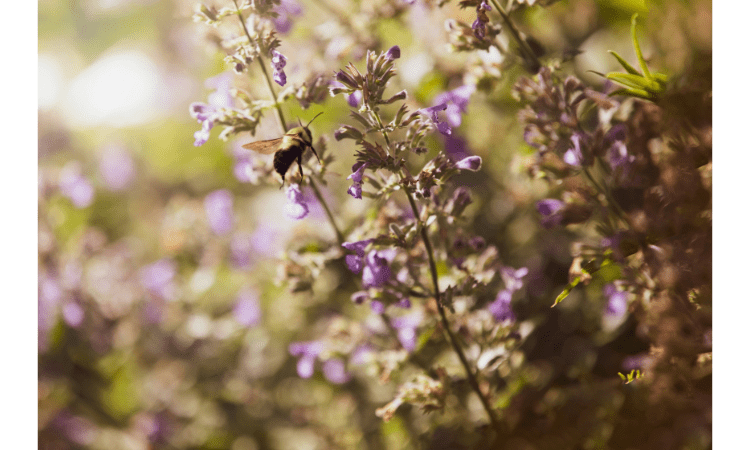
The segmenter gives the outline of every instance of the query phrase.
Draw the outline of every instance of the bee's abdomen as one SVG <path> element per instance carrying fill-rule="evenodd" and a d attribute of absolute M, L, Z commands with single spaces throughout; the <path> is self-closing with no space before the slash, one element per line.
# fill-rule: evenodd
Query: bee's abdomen
<path fill-rule="evenodd" d="M 301 147 L 297 146 L 294 146 L 287 149 L 277 151 L 274 155 L 274 159 L 273 161 L 275 171 L 283 177 L 297 157 L 301 154 Z"/>

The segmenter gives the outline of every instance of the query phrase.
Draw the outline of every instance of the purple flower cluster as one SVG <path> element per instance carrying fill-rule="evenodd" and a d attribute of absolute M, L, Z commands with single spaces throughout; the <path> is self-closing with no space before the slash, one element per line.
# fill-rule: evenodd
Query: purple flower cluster
<path fill-rule="evenodd" d="M 287 81 L 287 77 L 283 69 L 286 65 L 287 61 L 286 57 L 280 53 L 276 50 L 272 50 L 271 55 L 272 57 L 271 62 L 274 69 L 273 78 L 275 82 L 281 86 L 285 85 Z"/>
<path fill-rule="evenodd" d="M 292 356 L 296 356 L 300 357 L 297 364 L 297 373 L 302 378 L 309 378 L 313 375 L 315 362 L 318 357 L 325 349 L 324 343 L 320 341 L 307 341 L 305 342 L 294 342 L 289 345 L 289 352 Z M 337 384 L 342 384 L 347 382 L 351 379 L 351 375 L 346 370 L 344 361 L 338 358 L 330 358 L 323 362 L 322 370 L 325 377 L 331 382 Z"/>
<path fill-rule="evenodd" d="M 563 218 L 562 211 L 564 204 L 561 200 L 555 199 L 547 199 L 539 201 L 536 205 L 537 211 L 541 214 L 542 218 L 541 223 L 544 228 L 550 229 L 560 224 Z"/>

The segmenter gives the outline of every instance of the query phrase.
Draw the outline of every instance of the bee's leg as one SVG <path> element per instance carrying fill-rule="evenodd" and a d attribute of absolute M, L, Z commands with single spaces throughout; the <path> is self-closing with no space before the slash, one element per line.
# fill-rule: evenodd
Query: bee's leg
<path fill-rule="evenodd" d="M 281 184 L 280 188 L 281 190 L 284 186 L 285 182 L 285 175 L 283 174 L 281 176 L 282 180 L 282 184 Z"/>
<path fill-rule="evenodd" d="M 301 177 L 300 182 L 301 183 L 304 177 L 304 175 L 302 165 L 302 159 L 301 152 L 300 154 L 297 158 L 298 165 L 300 172 Z"/>

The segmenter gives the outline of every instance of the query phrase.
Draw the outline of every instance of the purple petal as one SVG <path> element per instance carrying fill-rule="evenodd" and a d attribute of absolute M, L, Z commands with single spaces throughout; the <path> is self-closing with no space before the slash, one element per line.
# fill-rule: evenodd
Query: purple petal
<path fill-rule="evenodd" d="M 400 58 L 401 54 L 399 46 L 392 46 L 386 53 L 386 57 L 390 60 L 394 60 Z"/>
<path fill-rule="evenodd" d="M 334 358 L 324 362 L 323 367 L 323 373 L 326 378 L 333 383 L 338 384 L 342 384 L 348 382 L 351 378 L 351 374 L 347 373 L 344 362 L 340 359 Z"/>
<path fill-rule="evenodd" d="M 251 327 L 256 325 L 260 322 L 261 316 L 261 310 L 257 295 L 254 291 L 246 289 L 239 293 L 233 310 L 233 314 L 238 323 L 246 327 Z"/>
<path fill-rule="evenodd" d="M 207 195 L 204 202 L 204 206 L 210 226 L 213 232 L 218 235 L 224 235 L 230 232 L 234 225 L 233 202 L 233 196 L 228 190 L 222 189 L 213 192 Z"/>
<path fill-rule="evenodd" d="M 476 171 L 480 170 L 482 163 L 481 157 L 477 156 L 470 156 L 461 160 L 456 163 L 456 167 L 459 169 L 472 171 L 476 172 Z"/>

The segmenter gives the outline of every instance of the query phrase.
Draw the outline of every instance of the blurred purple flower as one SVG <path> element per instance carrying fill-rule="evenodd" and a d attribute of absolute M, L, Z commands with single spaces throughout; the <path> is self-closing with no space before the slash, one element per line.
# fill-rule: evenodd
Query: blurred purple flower
<path fill-rule="evenodd" d="M 286 83 L 286 75 L 283 69 L 285 67 L 287 60 L 285 56 L 280 53 L 276 50 L 272 50 L 271 54 L 272 58 L 271 61 L 274 71 L 273 78 L 275 82 L 281 86 L 284 86 Z"/>
<path fill-rule="evenodd" d="M 150 294 L 159 299 L 166 299 L 170 297 L 174 289 L 173 282 L 177 269 L 175 262 L 168 258 L 162 259 L 140 269 L 140 280 L 141 284 Z"/>
<path fill-rule="evenodd" d="M 87 419 L 83 417 L 73 415 L 67 410 L 63 408 L 53 420 L 54 426 L 60 430 L 69 440 L 78 445 L 86 447 L 93 442 L 96 437 L 97 431 L 96 427 Z"/>
<path fill-rule="evenodd" d="M 363 275 L 362 279 L 364 288 L 373 287 L 381 287 L 387 283 L 392 277 L 392 273 L 390 268 L 388 259 L 384 258 L 384 251 L 371 250 L 365 259 L 365 266 L 363 270 Z"/>
<path fill-rule="evenodd" d="M 580 144 L 581 144 L 581 133 L 576 133 L 571 136 L 570 140 L 573 144 L 573 148 L 568 149 L 563 156 L 563 160 L 568 164 L 576 167 L 580 167 L 583 161 L 583 155 Z"/>
<path fill-rule="evenodd" d="M 231 262 L 232 260 L 233 265 L 239 268 L 244 268 L 250 265 L 253 258 L 253 254 L 254 250 L 253 245 L 252 235 L 244 232 L 238 232 L 233 235 L 230 244 Z"/>
<path fill-rule="evenodd" d="M 445 110 L 448 124 L 453 127 L 458 127 L 462 122 L 462 113 L 466 112 L 471 95 L 475 92 L 476 88 L 474 85 L 464 85 L 449 91 L 437 95 L 432 102 L 437 105 L 446 104 Z"/>
<path fill-rule="evenodd" d="M 351 375 L 346 370 L 344 362 L 340 359 L 336 358 L 332 358 L 323 363 L 323 373 L 326 379 L 335 384 L 342 384 L 347 382 L 351 379 Z"/>
<path fill-rule="evenodd" d="M 275 10 L 279 16 L 273 19 L 276 31 L 281 34 L 286 34 L 292 29 L 292 16 L 300 16 L 303 10 L 300 4 L 294 0 L 281 0 L 280 5 Z"/>
<path fill-rule="evenodd" d="M 204 206 L 207 216 L 209 224 L 213 232 L 218 235 L 224 235 L 230 232 L 234 225 L 233 200 L 232 194 L 227 189 L 221 189 L 213 192 L 207 195 L 204 201 Z"/>
<path fill-rule="evenodd" d="M 477 15 L 477 19 L 473 22 L 472 27 L 474 31 L 475 36 L 480 39 L 484 38 L 486 34 L 486 24 L 489 20 L 487 16 L 485 11 L 491 10 L 491 7 L 484 1 L 476 7 Z"/>
<path fill-rule="evenodd" d="M 501 267 L 501 276 L 504 282 L 506 290 L 512 293 L 518 291 L 523 287 L 523 283 L 522 278 L 528 274 L 528 269 L 524 267 L 520 268 L 516 270 L 511 267 Z"/>
<path fill-rule="evenodd" d="M 258 296 L 255 291 L 248 289 L 243 289 L 238 295 L 233 310 L 233 314 L 236 321 L 240 324 L 246 327 L 251 327 L 257 325 L 260 321 L 262 313 L 258 300 Z"/>
<path fill-rule="evenodd" d="M 632 355 L 627 357 L 623 359 L 622 364 L 623 369 L 630 371 L 638 369 L 642 371 L 650 370 L 654 362 L 654 358 L 647 353 L 640 353 L 642 354 Z"/>
<path fill-rule="evenodd" d="M 472 155 L 468 150 L 468 142 L 461 136 L 454 133 L 444 136 L 444 145 L 446 153 L 450 156 L 452 161 L 458 161 L 463 159 Z"/>
<path fill-rule="evenodd" d="M 415 310 L 408 314 L 391 318 L 391 324 L 397 331 L 397 336 L 402 346 L 409 352 L 414 351 L 416 347 L 416 341 L 417 335 L 416 330 L 423 321 L 422 311 Z"/>
<path fill-rule="evenodd" d="M 299 356 L 300 358 L 297 364 L 297 369 L 298 375 L 302 378 L 310 378 L 314 372 L 314 364 L 317 357 L 324 349 L 323 343 L 318 341 L 308 341 L 304 342 L 294 342 L 289 345 L 289 353 L 293 356 Z"/>
<path fill-rule="evenodd" d="M 54 326 L 57 316 L 59 307 L 59 303 L 62 298 L 63 292 L 57 280 L 47 275 L 40 274 L 38 284 L 38 337 L 39 341 L 38 346 L 40 350 L 45 350 L 47 346 L 47 332 Z"/>
<path fill-rule="evenodd" d="M 467 170 L 476 172 L 481 169 L 482 161 L 481 157 L 477 156 L 470 156 L 461 160 L 456 163 L 456 168 L 463 170 Z"/>
<path fill-rule="evenodd" d="M 562 209 L 564 205 L 562 201 L 555 199 L 545 199 L 537 202 L 536 206 L 538 211 L 542 216 L 541 222 L 542 226 L 548 229 L 560 224 L 562 220 Z"/>
<path fill-rule="evenodd" d="M 239 141 L 235 141 L 232 152 L 234 157 L 234 166 L 233 171 L 236 179 L 243 183 L 248 183 L 257 184 L 259 179 L 259 174 L 255 170 L 253 162 L 254 158 L 251 151 L 242 147 Z"/>
<path fill-rule="evenodd" d="M 284 213 L 289 219 L 300 220 L 307 216 L 309 212 L 309 208 L 301 191 L 297 184 L 291 184 L 286 193 L 288 202 L 284 207 Z"/>
<path fill-rule="evenodd" d="M 94 189 L 90 182 L 83 176 L 81 167 L 79 163 L 75 161 L 71 161 L 63 167 L 60 173 L 59 182 L 59 187 L 62 194 L 70 200 L 76 208 L 85 208 L 92 204 L 94 195 Z"/>
<path fill-rule="evenodd" d="M 362 304 L 368 298 L 368 294 L 367 291 L 358 291 L 353 294 L 352 293 L 351 300 L 356 304 Z"/>
<path fill-rule="evenodd" d="M 511 307 L 512 292 L 506 289 L 499 292 L 495 301 L 488 306 L 488 309 L 493 315 L 498 322 L 503 322 L 507 321 L 514 322 L 516 319 L 515 315 Z"/>
<path fill-rule="evenodd" d="M 376 300 L 372 300 L 370 305 L 371 309 L 371 311 L 377 314 L 381 314 L 385 312 L 385 307 L 384 303 L 381 302 Z"/>
<path fill-rule="evenodd" d="M 83 323 L 84 315 L 84 311 L 78 303 L 74 302 L 68 302 L 63 306 L 62 310 L 62 314 L 63 318 L 67 325 L 73 328 L 77 328 Z"/>
<path fill-rule="evenodd" d="M 362 193 L 363 175 L 367 165 L 367 163 L 361 162 L 356 162 L 352 167 L 352 174 L 347 177 L 347 179 L 351 179 L 353 183 L 347 191 L 351 196 L 357 199 L 362 199 Z"/>
<path fill-rule="evenodd" d="M 610 283 L 603 286 L 603 291 L 608 300 L 605 310 L 606 315 L 613 318 L 621 318 L 627 311 L 628 305 L 627 296 L 627 292 L 619 291 L 614 283 Z"/>
<path fill-rule="evenodd" d="M 135 166 L 132 158 L 127 150 L 119 146 L 114 145 L 106 148 L 103 152 L 99 167 L 102 178 L 110 190 L 115 191 L 121 191 L 128 187 L 135 175 Z"/>
<path fill-rule="evenodd" d="M 208 139 L 210 132 L 219 116 L 219 108 L 233 108 L 233 99 L 230 92 L 231 84 L 233 77 L 231 71 L 206 80 L 206 86 L 215 89 L 208 97 L 208 104 L 199 102 L 195 102 L 190 105 L 189 109 L 191 117 L 195 118 L 201 125 L 201 129 L 194 134 L 195 141 L 194 146 L 202 146 Z"/>

